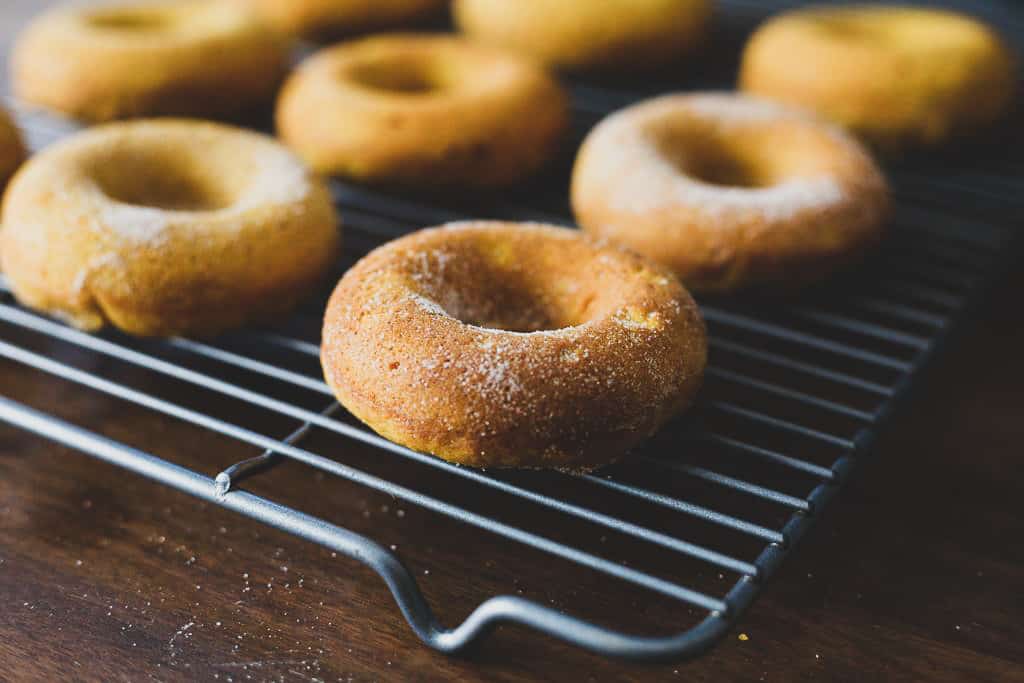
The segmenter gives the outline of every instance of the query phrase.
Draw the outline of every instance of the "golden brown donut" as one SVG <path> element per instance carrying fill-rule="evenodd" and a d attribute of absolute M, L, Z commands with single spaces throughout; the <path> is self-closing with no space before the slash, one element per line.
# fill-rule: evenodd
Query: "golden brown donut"
<path fill-rule="evenodd" d="M 280 137 L 319 171 L 365 181 L 410 185 L 496 186 L 510 184 L 532 173 L 552 155 L 568 123 L 567 96 L 549 74 L 531 62 L 450 36 L 394 35 L 364 39 L 324 50 L 306 61 L 285 85 L 278 104 L 277 121 Z"/>
<path fill-rule="evenodd" d="M 704 290 L 727 290 L 756 283 L 772 283 L 785 288 L 807 283 L 854 259 L 880 237 L 889 201 L 886 180 L 866 151 L 847 134 L 798 110 L 744 96 L 711 93 L 657 97 L 615 113 L 598 124 L 587 137 L 576 160 L 570 196 L 577 220 L 587 233 L 618 242 L 669 266 L 689 288 Z"/>
<path fill-rule="evenodd" d="M 412 24 L 435 15 L 445 6 L 447 0 L 234 0 L 255 9 L 270 25 L 283 32 L 308 38 L 330 38 Z"/>
<path fill-rule="evenodd" d="M 99 7 L 59 8 L 37 17 L 17 40 L 11 59 L 14 93 L 25 101 L 96 122 L 146 115 L 185 115 L 208 116 L 234 114 L 271 100 L 287 66 L 284 41 L 243 8 L 222 3 L 191 0 L 173 3 L 108 5 Z"/>
<path fill-rule="evenodd" d="M 507 48 L 535 57 L 549 64 L 570 69 L 625 71 L 655 67 L 672 62 L 692 51 L 704 38 L 712 9 L 712 0 L 515 0 L 455 0 L 453 10 L 456 23 L 463 32 L 484 44 Z"/>
<path fill-rule="evenodd" d="M 550 226 L 479 221 L 453 224 L 414 233 L 377 248 L 344 275 L 329 302 L 324 323 L 322 360 L 325 376 L 342 405 L 383 436 L 408 447 L 470 466 L 553 468 L 583 472 L 618 459 L 689 405 L 701 382 L 706 359 L 706 338 L 702 319 L 690 295 L 668 271 L 637 256 L 583 236 L 578 231 Z"/>
<path fill-rule="evenodd" d="M 18 167 L 25 160 L 26 150 L 20 132 L 6 110 L 0 108 L 0 188 L 1 190 Z"/>
<path fill-rule="evenodd" d="M 183 120 L 166 119 L 106 125 L 80 133 L 35 155 L 12 180 L 5 197 L 0 234 L 0 264 L 20 302 L 63 318 L 82 329 L 95 330 L 107 322 L 136 335 L 209 334 L 286 311 L 318 284 L 335 259 L 339 236 L 335 212 L 327 189 L 291 153 L 266 136 L 223 125 Z"/>
<path fill-rule="evenodd" d="M 942 10 L 889 6 L 860 6 L 840 8 L 812 8 L 786 13 L 768 21 L 755 32 L 744 51 L 740 79 L 744 91 L 813 109 L 879 147 L 891 149 L 939 144 L 955 136 L 978 133 L 1003 116 L 1014 100 L 1015 68 L 1012 53 L 991 28 L 969 17 Z"/>

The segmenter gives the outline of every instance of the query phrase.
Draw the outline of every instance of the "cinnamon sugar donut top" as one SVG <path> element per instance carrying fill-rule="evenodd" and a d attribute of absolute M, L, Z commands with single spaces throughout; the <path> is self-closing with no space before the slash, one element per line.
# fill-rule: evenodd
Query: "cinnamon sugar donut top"
<path fill-rule="evenodd" d="M 540 225 L 473 222 L 425 230 L 385 245 L 365 258 L 343 278 L 329 304 L 324 328 L 323 361 L 326 378 L 347 408 L 379 432 L 405 445 L 465 464 L 586 469 L 614 459 L 651 433 L 689 402 L 700 381 L 706 350 L 703 326 L 693 302 L 672 274 L 635 256 L 590 240 L 571 230 Z"/>
<path fill-rule="evenodd" d="M 657 97 L 611 115 L 591 132 L 579 153 L 573 175 L 572 200 L 578 221 L 587 232 L 620 242 L 669 265 L 687 284 L 701 288 L 727 288 L 753 280 L 785 278 L 795 255 L 806 258 L 824 257 L 870 240 L 878 229 L 887 204 L 886 182 L 867 152 L 853 138 L 802 111 L 749 97 L 714 93 Z"/>

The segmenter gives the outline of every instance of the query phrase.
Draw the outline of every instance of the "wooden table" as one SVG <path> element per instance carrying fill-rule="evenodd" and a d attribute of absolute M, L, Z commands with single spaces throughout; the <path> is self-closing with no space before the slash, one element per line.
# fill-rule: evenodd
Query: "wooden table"
<path fill-rule="evenodd" d="M 1021 475 L 1024 320 L 1018 304 L 1024 273 L 1017 272 L 975 316 L 966 335 L 949 349 L 915 402 L 883 440 L 876 455 L 731 636 L 707 657 L 685 664 L 651 666 L 609 661 L 518 629 L 503 629 L 467 658 L 446 658 L 418 643 L 381 582 L 360 565 L 0 424 L 0 680 L 520 680 L 524 679 L 776 681 L 811 680 L 1024 680 L 1024 479 Z M 421 575 L 427 597 L 448 624 L 462 619 L 475 604 L 496 590 L 512 590 L 573 609 L 572 597 L 554 591 L 555 577 L 540 563 L 474 533 L 366 493 L 326 482 L 290 464 L 251 485 L 252 491 L 277 497 L 397 545 L 404 561 Z M 236 445 L 0 360 L 0 393 L 208 473 L 240 456 Z M 662 633 L 672 632 L 671 612 L 646 614 L 633 593 L 603 593 L 600 609 Z M 19 0 L 0 7 L 0 27 L 8 36 L 36 3 Z"/>

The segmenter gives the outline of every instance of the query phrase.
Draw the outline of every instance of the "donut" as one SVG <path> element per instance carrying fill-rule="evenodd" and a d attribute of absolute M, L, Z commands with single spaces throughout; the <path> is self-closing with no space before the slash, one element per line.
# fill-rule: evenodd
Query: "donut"
<path fill-rule="evenodd" d="M 880 238 L 888 202 L 887 182 L 869 154 L 852 137 L 800 110 L 741 95 L 702 93 L 656 97 L 615 113 L 599 123 L 585 139 L 574 165 L 571 188 L 571 203 L 579 225 L 590 234 L 612 240 L 667 265 L 690 289 L 723 291 L 760 283 L 786 289 L 810 282 L 851 261 Z"/>
<path fill-rule="evenodd" d="M 44 150 L 26 163 L 11 182 L 4 200 L 0 238 L 0 264 L 16 296 L 23 304 L 63 318 L 81 329 L 96 330 L 108 322 L 129 333 L 143 336 L 208 335 L 251 321 L 262 321 L 285 311 L 317 286 L 334 262 L 339 239 L 335 212 L 327 188 L 292 154 L 267 136 L 219 124 L 170 119 L 107 124 L 79 133 Z"/>
<path fill-rule="evenodd" d="M 575 230 L 544 225 L 476 221 L 422 230 L 378 247 L 344 275 L 328 302 L 324 323 L 321 359 L 326 380 L 344 407 L 381 435 L 407 447 L 468 466 L 546 468 L 580 472 L 617 460 L 688 406 L 700 385 L 708 348 L 703 322 L 690 295 L 669 271 L 634 254 L 589 238 Z"/>
<path fill-rule="evenodd" d="M 26 150 L 21 135 L 17 127 L 9 115 L 4 109 L 0 108 L 0 188 L 1 190 L 18 167 L 25 160 Z"/>
<path fill-rule="evenodd" d="M 483 43 L 515 50 L 557 67 L 575 70 L 627 71 L 653 68 L 674 62 L 693 50 L 704 39 L 713 6 L 710 0 L 529 0 L 514 2 L 503 0 L 454 0 L 453 11 L 456 24 L 464 33 Z"/>
<path fill-rule="evenodd" d="M 284 41 L 243 8 L 222 3 L 191 0 L 173 3 L 115 5 L 55 9 L 38 17 L 17 40 L 12 55 L 12 78 L 15 95 L 27 102 L 62 112 L 74 117 L 97 122 L 148 115 L 223 116 L 244 112 L 253 106 L 271 101 L 287 67 L 287 53 Z"/>
<path fill-rule="evenodd" d="M 393 35 L 363 39 L 324 50 L 307 60 L 286 83 L 276 108 L 279 136 L 318 171 L 368 182 L 407 185 L 501 186 L 516 182 L 539 168 L 555 151 L 568 122 L 568 99 L 554 79 L 535 63 L 451 36 Z"/>
<path fill-rule="evenodd" d="M 1014 99 L 1016 72 L 1013 55 L 992 29 L 972 18 L 947 11 L 907 7 L 861 7 L 800 9 L 769 20 L 754 33 L 744 50 L 740 75 L 741 88 L 747 92 L 812 109 L 844 126 L 873 145 L 887 151 L 933 146 L 983 130 L 1006 114 Z"/>
<path fill-rule="evenodd" d="M 331 38 L 412 24 L 439 14 L 446 4 L 446 0 L 234 0 L 256 10 L 267 23 L 284 33 L 314 39 Z"/>

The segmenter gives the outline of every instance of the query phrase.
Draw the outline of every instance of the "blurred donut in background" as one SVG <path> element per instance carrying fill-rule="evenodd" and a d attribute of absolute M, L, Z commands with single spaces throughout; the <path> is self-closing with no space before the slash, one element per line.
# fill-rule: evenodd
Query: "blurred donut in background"
<path fill-rule="evenodd" d="M 818 280 L 855 261 L 882 237 L 890 197 L 885 177 L 862 145 L 843 131 L 801 110 L 743 95 L 707 92 L 659 96 L 617 111 L 599 123 L 583 142 L 572 173 L 571 202 L 578 223 L 585 232 L 620 244 L 670 267 L 689 289 L 701 291 L 730 291 L 745 287 L 791 290 Z"/>
<path fill-rule="evenodd" d="M 237 5 L 191 0 L 182 2 L 120 4 L 56 9 L 37 17 L 15 43 L 11 61 L 14 93 L 22 100 L 85 120 L 98 121 L 153 115 L 219 116 L 239 113 L 272 100 L 286 69 L 285 43 L 249 11 Z"/>
<path fill-rule="evenodd" d="M 684 56 L 701 43 L 707 31 L 712 9 L 711 0 L 518 0 L 454 0 L 453 11 L 455 21 L 463 32 L 481 42 L 518 51 L 560 68 L 579 70 L 629 71 L 655 67 L 670 63 Z"/>
<path fill-rule="evenodd" d="M 166 119 L 111 123 L 91 128 L 49 146 L 27 162 L 6 191 L 0 234 L 0 264 L 15 296 L 22 304 L 61 318 L 79 328 L 94 331 L 108 324 L 139 336 L 209 335 L 247 323 L 269 321 L 288 311 L 317 287 L 336 260 L 340 236 L 338 219 L 327 186 L 277 141 L 254 132 L 217 123 Z"/>
<path fill-rule="evenodd" d="M 0 108 L 0 191 L 2 189 L 26 157 L 26 149 L 19 130 L 6 110 Z"/>
<path fill-rule="evenodd" d="M 366 38 L 326 48 L 307 60 L 289 79 L 281 93 L 276 113 L 279 136 L 319 172 L 370 182 L 410 186 L 492 187 L 511 184 L 533 173 L 556 152 L 569 121 L 568 98 L 557 82 L 541 65 L 512 53 L 478 44 L 453 35 L 393 34 Z"/>
<path fill-rule="evenodd" d="M 875 146 L 887 150 L 938 145 L 953 138 L 970 135 L 1003 117 L 1014 99 L 1015 67 L 1013 54 L 991 28 L 973 18 L 942 10 L 889 6 L 858 6 L 854 7 L 817 7 L 794 11 L 770 19 L 755 32 L 744 50 L 739 81 L 743 91 L 809 108 L 846 127 Z"/>
<path fill-rule="evenodd" d="M 409 25 L 439 14 L 448 0 L 233 0 L 255 9 L 264 20 L 278 30 L 288 34 L 313 39 L 323 39 Z"/>

